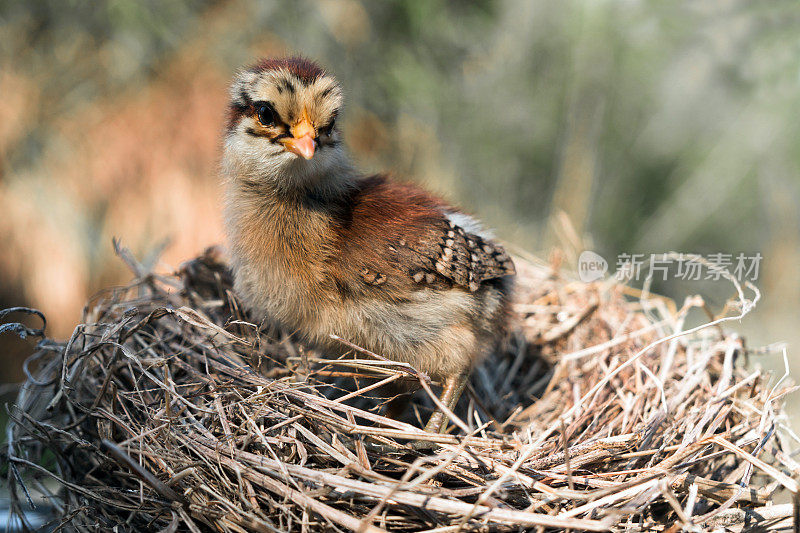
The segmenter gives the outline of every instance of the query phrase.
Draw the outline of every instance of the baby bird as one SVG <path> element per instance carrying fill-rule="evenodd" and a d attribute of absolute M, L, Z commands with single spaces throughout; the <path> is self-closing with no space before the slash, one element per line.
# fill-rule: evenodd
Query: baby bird
<path fill-rule="evenodd" d="M 465 385 L 471 365 L 494 347 L 504 331 L 515 267 L 507 254 L 473 218 L 415 186 L 393 182 L 384 175 L 363 175 L 353 166 L 345 152 L 337 122 L 343 103 L 343 91 L 333 76 L 304 58 L 266 59 L 239 72 L 232 82 L 221 172 L 226 186 L 225 214 L 236 292 L 259 320 L 264 316 L 318 346 L 334 349 L 331 333 L 390 359 L 409 363 L 443 384 L 442 403 L 453 409 Z M 425 429 L 438 432 L 444 415 L 437 409 Z"/>

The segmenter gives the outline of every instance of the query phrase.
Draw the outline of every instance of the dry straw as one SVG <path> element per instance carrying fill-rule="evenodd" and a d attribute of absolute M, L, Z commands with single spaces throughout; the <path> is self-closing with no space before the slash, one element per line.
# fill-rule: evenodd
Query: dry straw
<path fill-rule="evenodd" d="M 246 321 L 231 291 L 229 273 L 213 249 L 169 277 L 147 272 L 124 250 L 119 251 L 137 277 L 130 285 L 103 293 L 88 303 L 83 321 L 66 344 L 44 340 L 26 365 L 28 377 L 11 412 L 8 436 L 9 483 L 14 507 L 20 514 L 31 486 L 48 493 L 57 479 L 60 488 L 50 498 L 57 515 L 53 525 L 70 530 L 93 531 L 118 526 L 118 531 L 380 531 L 539 530 L 640 531 L 793 529 L 798 465 L 787 453 L 794 438 L 781 407 L 791 384 L 748 365 L 750 349 L 724 326 L 749 311 L 759 293 L 737 286 L 738 300 L 728 315 L 690 329 L 687 324 L 706 309 L 701 298 L 690 298 L 678 309 L 666 299 L 633 293 L 613 280 L 591 284 L 569 281 L 539 261 L 518 259 L 519 283 L 514 332 L 505 347 L 474 370 L 470 386 L 444 434 L 427 434 L 418 428 L 433 406 L 434 384 L 411 367 L 386 360 L 341 340 L 345 355 L 334 357 L 301 346 L 288 336 Z M 388 382 L 418 388 L 406 417 L 398 421 L 381 415 Z"/>

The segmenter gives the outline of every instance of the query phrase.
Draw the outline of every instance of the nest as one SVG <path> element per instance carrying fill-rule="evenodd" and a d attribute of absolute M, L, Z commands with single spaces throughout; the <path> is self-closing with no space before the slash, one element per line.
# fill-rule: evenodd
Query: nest
<path fill-rule="evenodd" d="M 218 251 L 210 250 L 169 276 L 148 272 L 123 250 L 121 254 L 136 275 L 131 285 L 103 292 L 87 304 L 83 321 L 66 344 L 44 340 L 25 366 L 28 377 L 12 409 L 7 452 L 12 505 L 22 520 L 30 485 L 47 494 L 56 514 L 54 525 L 71 530 L 162 531 L 307 531 L 608 530 L 663 531 L 791 527 L 793 518 L 791 498 L 799 489 L 792 475 L 800 470 L 787 451 L 792 432 L 786 425 L 781 400 L 792 389 L 786 380 L 747 366 L 750 351 L 739 336 L 722 329 L 723 322 L 741 317 L 753 304 L 738 287 L 739 301 L 732 314 L 689 329 L 686 315 L 706 308 L 700 298 L 689 298 L 680 309 L 664 298 L 638 295 L 612 279 L 591 284 L 568 280 L 547 264 L 516 258 L 519 275 L 514 324 L 506 346 L 475 368 L 467 391 L 443 433 L 431 434 L 419 429 L 431 411 L 436 384 L 410 366 L 392 362 L 341 340 L 351 353 L 334 359 L 298 343 L 290 336 L 247 321 L 231 289 L 230 275 Z M 417 386 L 405 418 L 384 417 L 387 383 Z M 38 333 L 17 325 L 19 333 Z"/>

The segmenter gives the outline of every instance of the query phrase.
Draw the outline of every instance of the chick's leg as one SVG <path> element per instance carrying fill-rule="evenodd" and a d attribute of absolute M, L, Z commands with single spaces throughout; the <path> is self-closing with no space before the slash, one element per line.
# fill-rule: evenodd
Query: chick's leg
<path fill-rule="evenodd" d="M 446 378 L 440 400 L 450 411 L 453 411 L 468 382 L 469 374 L 465 372 Z M 442 410 L 437 408 L 431 416 L 425 428 L 426 432 L 438 433 L 446 427 L 445 420 L 445 416 Z"/>
<path fill-rule="evenodd" d="M 455 412 L 456 407 L 469 381 L 470 373 L 463 373 L 456 378 L 455 390 L 451 396 L 449 403 L 446 404 L 448 408 L 451 412 Z M 447 419 L 443 418 L 442 422 L 440 425 L 439 432 L 444 433 L 447 428 Z"/>

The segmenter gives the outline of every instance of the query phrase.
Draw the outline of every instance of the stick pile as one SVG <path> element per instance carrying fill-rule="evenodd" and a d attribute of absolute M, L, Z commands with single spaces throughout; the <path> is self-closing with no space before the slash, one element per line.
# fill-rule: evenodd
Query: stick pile
<path fill-rule="evenodd" d="M 249 322 L 232 293 L 230 276 L 217 250 L 210 250 L 171 276 L 147 272 L 124 250 L 119 251 L 136 276 L 131 285 L 106 291 L 87 304 L 84 319 L 67 343 L 43 341 L 25 366 L 28 377 L 11 412 L 6 452 L 13 505 L 20 516 L 30 487 L 48 493 L 54 477 L 61 488 L 50 497 L 57 515 L 53 524 L 68 530 L 167 531 L 383 531 L 536 530 L 641 531 L 791 529 L 800 468 L 788 453 L 794 437 L 781 406 L 791 384 L 748 365 L 752 352 L 721 318 L 691 329 L 687 325 L 706 308 L 700 298 L 690 298 L 678 309 L 667 299 L 638 295 L 612 280 L 590 284 L 570 281 L 535 260 L 516 259 L 519 275 L 513 332 L 504 348 L 474 369 L 471 383 L 444 434 L 428 434 L 419 429 L 433 407 L 430 397 L 437 385 L 411 367 L 384 359 L 341 340 L 350 355 L 333 359 L 295 342 L 289 335 Z M 401 421 L 382 416 L 388 382 L 416 385 L 411 407 Z M 731 317 L 746 313 L 753 304 L 738 287 L 739 301 Z"/>

